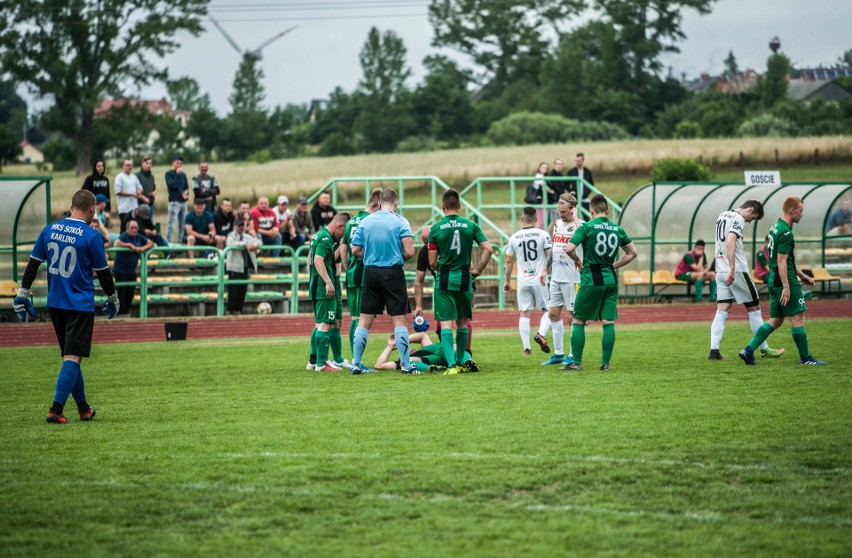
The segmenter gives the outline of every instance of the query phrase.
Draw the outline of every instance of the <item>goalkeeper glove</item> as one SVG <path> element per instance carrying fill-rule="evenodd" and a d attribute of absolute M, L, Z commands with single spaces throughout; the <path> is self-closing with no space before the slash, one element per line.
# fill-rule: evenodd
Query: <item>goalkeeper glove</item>
<path fill-rule="evenodd" d="M 427 320 L 420 314 L 415 316 L 413 323 L 412 328 L 415 332 L 426 332 L 429 328 L 429 324 Z"/>
<path fill-rule="evenodd" d="M 107 315 L 108 319 L 112 319 L 117 313 L 120 308 L 120 305 L 117 293 L 113 293 L 113 294 L 109 296 L 102 310 L 103 313 Z"/>
<path fill-rule="evenodd" d="M 36 313 L 31 298 L 31 293 L 30 289 L 21 287 L 17 290 L 17 294 L 13 301 L 12 307 L 21 322 L 26 323 L 30 317 L 35 317 Z"/>

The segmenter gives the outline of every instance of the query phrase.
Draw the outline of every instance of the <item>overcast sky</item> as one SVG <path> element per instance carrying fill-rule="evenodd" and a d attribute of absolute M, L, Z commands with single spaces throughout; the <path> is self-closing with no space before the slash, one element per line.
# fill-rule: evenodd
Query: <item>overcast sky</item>
<path fill-rule="evenodd" d="M 242 49 L 252 49 L 279 32 L 295 25 L 296 29 L 264 49 L 262 65 L 268 107 L 290 103 L 309 103 L 311 99 L 325 98 L 337 85 L 351 93 L 362 75 L 358 55 L 371 26 L 394 31 L 403 38 L 413 75 L 409 86 L 418 83 L 423 77 L 422 59 L 429 54 L 444 53 L 463 63 L 469 62 L 463 55 L 431 47 L 432 31 L 427 14 L 428 0 L 211 0 L 209 10 Z M 834 64 L 843 51 L 852 48 L 849 26 L 852 21 L 852 2 L 845 0 L 718 0 L 711 15 L 700 17 L 691 10 L 685 10 L 683 29 L 687 38 L 680 44 L 681 54 L 666 55 L 665 63 L 672 67 L 675 76 L 695 77 L 704 72 L 719 74 L 729 50 L 733 50 L 741 69 L 752 68 L 762 72 L 769 52 L 768 44 L 775 34 L 781 39 L 783 52 L 799 67 Z M 186 75 L 195 78 L 210 96 L 216 110 L 223 115 L 229 111 L 228 97 L 240 58 L 209 20 L 205 20 L 207 31 L 198 38 L 187 36 L 179 50 L 157 63 L 168 67 L 173 78 Z M 145 88 L 140 95 L 149 99 L 165 96 L 164 86 Z"/>

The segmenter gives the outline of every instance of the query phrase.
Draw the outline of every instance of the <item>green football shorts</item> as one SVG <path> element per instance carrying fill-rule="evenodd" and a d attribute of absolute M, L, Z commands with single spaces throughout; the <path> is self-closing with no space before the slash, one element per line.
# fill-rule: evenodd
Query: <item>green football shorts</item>
<path fill-rule="evenodd" d="M 361 297 L 362 288 L 358 287 L 347 287 L 347 297 L 349 313 L 352 318 L 360 317 Z"/>
<path fill-rule="evenodd" d="M 343 312 L 342 309 L 342 299 L 338 292 L 333 299 L 319 299 L 313 301 L 315 321 L 317 324 L 324 323 L 335 324 L 337 320 L 342 319 Z"/>
<path fill-rule="evenodd" d="M 466 318 L 472 318 L 473 295 L 473 291 L 450 291 L 439 289 L 434 289 L 433 300 L 434 313 L 437 320 L 442 321 L 456 320 Z"/>
<path fill-rule="evenodd" d="M 689 283 L 692 283 L 693 281 L 691 272 L 685 272 L 687 273 L 682 273 L 675 276 L 676 279 L 682 281 Z"/>
<path fill-rule="evenodd" d="M 794 282 L 790 281 L 790 297 L 786 305 L 780 305 L 780 299 L 783 289 L 782 287 L 769 287 L 770 309 L 770 317 L 777 318 L 789 317 L 806 311 L 804 295 L 798 280 Z"/>
<path fill-rule="evenodd" d="M 618 291 L 618 285 L 589 286 L 581 285 L 576 297 L 574 308 L 574 315 L 575 319 L 586 321 L 611 320 L 616 320 L 618 317 L 617 309 Z"/>

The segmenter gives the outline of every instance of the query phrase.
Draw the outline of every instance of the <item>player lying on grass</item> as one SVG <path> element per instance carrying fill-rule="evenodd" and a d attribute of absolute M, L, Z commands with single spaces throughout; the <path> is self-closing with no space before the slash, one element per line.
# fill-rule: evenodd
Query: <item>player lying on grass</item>
<path fill-rule="evenodd" d="M 385 348 L 376 361 L 375 370 L 399 370 L 403 373 L 410 373 L 417 374 L 425 372 L 442 372 L 447 370 L 448 364 L 440 344 L 433 343 L 427 332 L 410 333 L 409 339 L 411 344 L 420 343 L 422 348 L 411 353 L 410 358 L 412 367 L 409 371 L 402 368 L 400 360 L 390 361 L 390 355 L 396 348 L 394 336 L 390 336 Z M 479 368 L 469 353 L 465 350 L 463 365 L 465 370 L 471 372 L 478 372 Z"/>

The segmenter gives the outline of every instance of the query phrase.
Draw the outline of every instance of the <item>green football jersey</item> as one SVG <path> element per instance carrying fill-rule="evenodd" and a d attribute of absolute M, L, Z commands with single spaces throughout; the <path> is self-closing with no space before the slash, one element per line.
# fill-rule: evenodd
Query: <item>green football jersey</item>
<path fill-rule="evenodd" d="M 428 238 L 429 250 L 437 250 L 438 256 L 438 268 L 435 280 L 436 288 L 448 291 L 472 291 L 472 283 L 470 271 L 473 243 L 479 244 L 488 241 L 478 224 L 456 215 L 448 215 L 432 227 Z"/>
<path fill-rule="evenodd" d="M 362 210 L 358 214 L 347 222 L 341 242 L 349 247 L 349 255 L 346 276 L 346 284 L 348 288 L 361 288 L 363 285 L 363 275 L 364 267 L 362 258 L 352 254 L 351 245 L 351 239 L 362 219 L 370 215 L 369 212 Z"/>
<path fill-rule="evenodd" d="M 310 249 L 308 254 L 308 258 L 310 270 L 309 279 L 309 292 L 311 300 L 317 300 L 326 299 L 326 289 L 324 281 L 317 271 L 314 262 L 314 256 L 319 256 L 323 257 L 327 274 L 332 280 L 336 287 L 338 284 L 334 262 L 334 240 L 327 228 L 322 227 L 311 240 Z"/>
<path fill-rule="evenodd" d="M 613 285 L 617 284 L 617 278 L 612 266 L 617 259 L 619 248 L 631 243 L 630 239 L 622 228 L 605 217 L 599 217 L 581 225 L 570 239 L 570 243 L 583 248 L 583 268 L 581 272 L 581 286 L 594 286 Z"/>
<path fill-rule="evenodd" d="M 769 254 L 769 277 L 766 284 L 776 287 L 783 287 L 783 284 L 778 274 L 778 254 L 787 254 L 787 273 L 788 281 L 791 285 L 798 283 L 794 251 L 795 242 L 791 228 L 783 219 L 779 219 L 770 229 L 769 234 L 768 250 Z"/>

